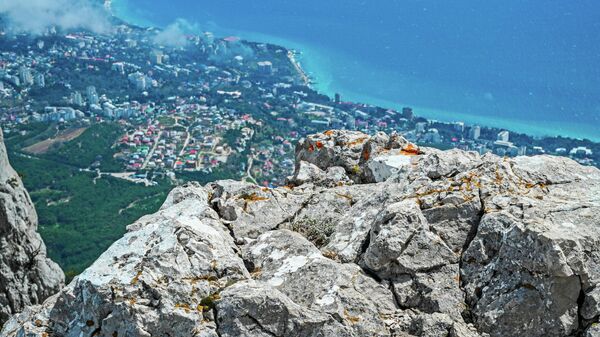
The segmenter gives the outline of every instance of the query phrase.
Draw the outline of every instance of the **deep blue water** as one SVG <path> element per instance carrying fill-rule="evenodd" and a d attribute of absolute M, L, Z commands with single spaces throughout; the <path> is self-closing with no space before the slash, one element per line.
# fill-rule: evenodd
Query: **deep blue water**
<path fill-rule="evenodd" d="M 340 92 L 343 98 L 395 107 L 410 105 L 416 107 L 415 112 L 426 117 L 505 127 L 534 134 L 559 134 L 600 140 L 600 1 L 596 0 L 485 0 L 403 0 L 364 1 L 360 0 L 215 0 L 116 0 L 114 4 L 117 15 L 134 22 L 164 26 L 180 17 L 197 24 L 200 29 L 212 31 L 219 35 L 235 34 L 245 38 L 285 44 L 304 52 L 303 65 L 317 80 L 317 89 L 329 94 Z"/>

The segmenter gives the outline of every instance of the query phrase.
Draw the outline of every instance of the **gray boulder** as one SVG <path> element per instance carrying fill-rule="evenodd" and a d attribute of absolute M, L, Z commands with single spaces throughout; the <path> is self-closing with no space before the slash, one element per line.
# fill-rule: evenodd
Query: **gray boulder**
<path fill-rule="evenodd" d="M 287 178 L 288 183 L 289 185 L 298 186 L 305 184 L 311 183 L 318 186 L 325 187 L 331 187 L 347 185 L 351 185 L 353 182 L 348 176 L 343 167 L 338 166 L 330 167 L 325 171 L 321 170 L 317 165 L 303 161 L 298 164 L 293 176 Z"/>
<path fill-rule="evenodd" d="M 545 156 L 510 160 L 486 159 L 485 165 L 480 170 L 487 175 L 482 188 L 484 214 L 479 224 L 476 235 L 463 255 L 462 279 L 468 302 L 479 328 L 493 336 L 501 336 L 518 333 L 529 336 L 565 336 L 587 327 L 590 323 L 597 320 L 596 293 L 600 272 L 598 249 L 600 229 L 600 176 L 598 170 L 590 167 L 583 167 L 568 159 Z"/>
<path fill-rule="evenodd" d="M 222 293 L 222 300 L 217 304 L 218 320 L 218 335 L 224 337 L 270 337 L 274 336 L 307 337 L 317 336 L 330 337 L 339 337 L 354 336 L 347 328 L 330 316 L 303 307 L 295 303 L 280 292 L 263 284 L 252 281 L 245 281 L 231 286 Z"/>
<path fill-rule="evenodd" d="M 219 297 L 220 291 L 231 283 L 250 278 L 241 258 L 237 254 L 233 239 L 219 220 L 217 213 L 209 207 L 208 192 L 198 185 L 192 184 L 174 190 L 158 213 L 143 217 L 129 227 L 125 236 L 116 242 L 90 267 L 77 277 L 64 289 L 43 304 L 14 317 L 4 328 L 2 336 L 16 336 L 34 332 L 40 334 L 50 331 L 59 336 L 141 336 L 160 335 L 183 336 L 194 335 L 215 336 L 214 303 Z"/>
<path fill-rule="evenodd" d="M 310 193 L 300 189 L 284 188 L 274 189 L 262 188 L 253 184 L 233 181 L 229 180 L 216 182 L 211 184 L 212 192 L 212 197 L 211 201 L 221 217 L 228 225 L 237 239 L 254 239 L 263 233 L 274 229 L 293 218 L 310 198 Z"/>
<path fill-rule="evenodd" d="M 311 309 L 327 313 L 359 336 L 385 336 L 389 335 L 381 314 L 392 313 L 396 307 L 391 291 L 368 276 L 356 264 L 341 264 L 324 257 L 316 247 L 299 234 L 285 230 L 279 230 L 266 233 L 244 248 L 244 258 L 251 263 L 255 271 L 253 275 L 256 280 L 269 284 L 286 295 L 295 302 Z"/>
<path fill-rule="evenodd" d="M 296 147 L 296 164 L 304 161 L 315 165 L 322 170 L 332 167 L 338 166 L 344 168 L 351 178 L 357 179 L 360 172 L 358 165 L 363 148 L 369 137 L 363 133 L 356 131 L 350 131 L 330 130 L 325 132 L 308 136 L 300 141 Z"/>

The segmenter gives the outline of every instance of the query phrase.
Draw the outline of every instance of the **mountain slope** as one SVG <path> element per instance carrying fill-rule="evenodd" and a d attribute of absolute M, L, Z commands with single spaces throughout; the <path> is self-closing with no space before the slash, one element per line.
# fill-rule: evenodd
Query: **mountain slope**
<path fill-rule="evenodd" d="M 287 187 L 268 189 L 236 181 L 218 181 L 205 186 L 190 184 L 174 189 L 159 212 L 144 217 L 128 227 L 128 232 L 71 284 L 39 306 L 31 306 L 8 322 L 0 336 L 152 336 L 516 336 L 598 336 L 600 264 L 600 170 L 579 165 L 572 160 L 547 156 L 508 159 L 456 150 L 446 151 L 417 147 L 396 135 L 377 134 L 373 138 L 358 132 L 330 131 L 305 138 L 296 148 L 296 170 Z"/>

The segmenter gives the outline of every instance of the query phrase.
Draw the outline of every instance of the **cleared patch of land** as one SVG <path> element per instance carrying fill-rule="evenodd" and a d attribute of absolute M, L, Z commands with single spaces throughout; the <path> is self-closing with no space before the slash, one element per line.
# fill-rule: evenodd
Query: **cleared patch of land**
<path fill-rule="evenodd" d="M 67 142 L 77 138 L 88 128 L 78 128 L 66 130 L 58 134 L 56 137 L 47 139 L 34 144 L 23 149 L 26 152 L 38 155 L 40 154 L 44 154 L 55 144 L 61 142 Z"/>

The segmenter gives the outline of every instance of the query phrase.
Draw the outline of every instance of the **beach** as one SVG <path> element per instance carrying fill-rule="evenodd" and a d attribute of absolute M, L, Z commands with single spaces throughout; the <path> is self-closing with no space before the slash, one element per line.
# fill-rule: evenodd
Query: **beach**
<path fill-rule="evenodd" d="M 294 66 L 296 70 L 306 86 L 310 86 L 311 82 L 309 77 L 301 66 L 300 62 L 296 59 L 295 52 L 293 51 L 288 51 L 288 57 L 290 61 Z"/>

